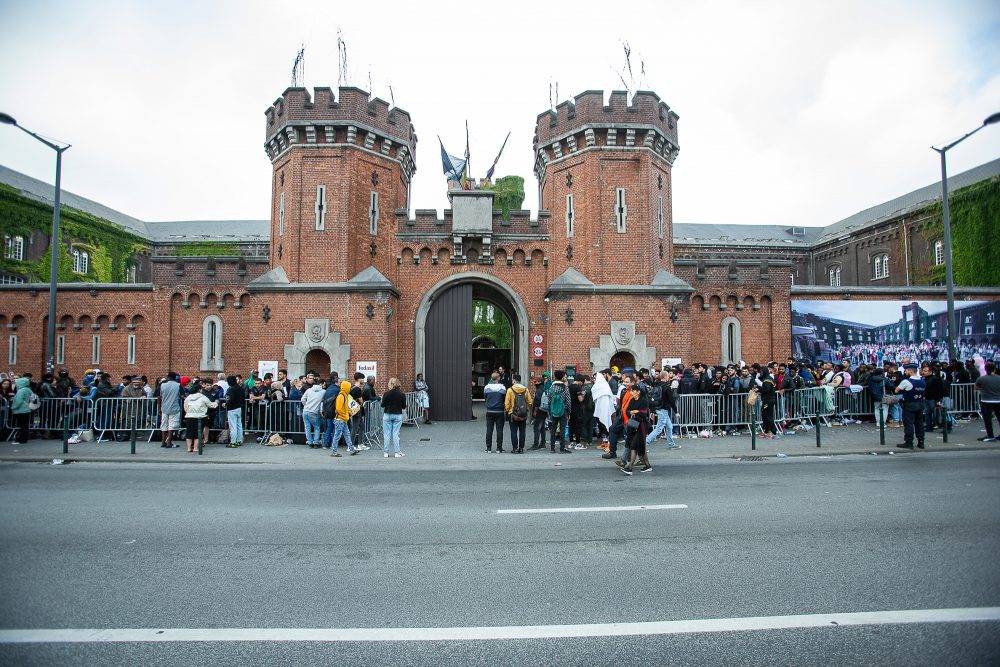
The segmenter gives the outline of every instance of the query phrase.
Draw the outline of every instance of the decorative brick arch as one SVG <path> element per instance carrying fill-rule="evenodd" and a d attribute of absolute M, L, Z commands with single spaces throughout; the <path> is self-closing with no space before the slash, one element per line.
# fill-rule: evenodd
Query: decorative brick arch
<path fill-rule="evenodd" d="M 599 339 L 599 347 L 590 348 L 590 361 L 593 367 L 593 371 L 597 372 L 610 366 L 610 361 L 615 354 L 624 351 L 631 353 L 634 357 L 637 368 L 654 368 L 657 364 L 656 348 L 646 346 L 646 336 L 635 334 L 635 321 L 612 321 L 611 326 L 611 335 L 601 335 Z"/>
<path fill-rule="evenodd" d="M 330 367 L 329 372 L 337 371 L 341 377 L 347 377 L 347 363 L 350 358 L 351 346 L 341 344 L 340 332 L 330 331 L 330 319 L 305 319 L 304 331 L 293 333 L 293 344 L 284 346 L 284 355 L 289 377 L 297 377 L 306 373 L 306 358 L 310 351 L 319 349 L 327 353 L 330 359 Z"/>

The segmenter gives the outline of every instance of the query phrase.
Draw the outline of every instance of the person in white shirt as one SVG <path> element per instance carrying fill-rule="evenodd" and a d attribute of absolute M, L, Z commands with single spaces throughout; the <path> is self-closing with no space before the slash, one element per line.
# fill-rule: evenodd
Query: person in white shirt
<path fill-rule="evenodd" d="M 317 383 L 310 386 L 303 394 L 301 400 L 303 407 L 303 418 L 305 425 L 307 446 L 314 449 L 322 447 L 322 428 L 321 409 L 326 389 L 324 383 Z"/>

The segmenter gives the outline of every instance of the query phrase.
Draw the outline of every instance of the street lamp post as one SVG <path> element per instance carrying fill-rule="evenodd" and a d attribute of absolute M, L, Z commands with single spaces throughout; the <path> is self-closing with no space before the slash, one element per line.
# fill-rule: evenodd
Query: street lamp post
<path fill-rule="evenodd" d="M 57 155 L 56 166 L 53 221 L 50 239 L 50 251 L 51 257 L 50 266 L 49 307 L 47 329 L 46 368 L 49 372 L 53 371 L 55 363 L 55 350 L 56 302 L 58 275 L 58 263 L 60 254 L 59 245 L 60 204 L 61 196 L 61 165 L 62 155 L 71 145 L 60 146 L 19 125 L 13 117 L 5 113 L 0 113 L 0 123 L 15 126 L 44 144 L 55 150 Z"/>
<path fill-rule="evenodd" d="M 941 163 L 941 178 L 944 230 L 943 244 L 945 265 L 947 301 L 947 338 L 950 362 L 957 360 L 956 345 L 956 326 L 954 300 L 954 287 L 950 214 L 947 181 L 946 152 L 988 125 L 1000 122 L 1000 111 L 985 119 L 981 125 L 944 147 L 930 147 L 939 154 Z"/>

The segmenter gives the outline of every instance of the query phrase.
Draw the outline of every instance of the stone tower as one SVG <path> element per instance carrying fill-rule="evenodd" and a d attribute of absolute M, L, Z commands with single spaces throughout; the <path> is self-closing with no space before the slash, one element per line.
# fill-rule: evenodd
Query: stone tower
<path fill-rule="evenodd" d="M 291 283 L 338 283 L 347 281 L 371 265 L 387 276 L 393 253 L 397 209 L 407 207 L 417 139 L 409 114 L 359 89 L 348 87 L 340 88 L 337 99 L 329 87 L 315 88 L 313 98 L 305 88 L 288 88 L 266 112 L 265 150 L 273 165 L 270 260 L 272 268 L 282 268 Z"/>
<path fill-rule="evenodd" d="M 540 208 L 551 211 L 551 259 L 555 276 L 572 267 L 595 284 L 649 284 L 659 270 L 672 271 L 671 167 L 678 153 L 677 126 L 678 116 L 653 92 L 637 91 L 629 104 L 626 91 L 611 92 L 608 106 L 604 104 L 604 91 L 586 91 L 537 117 L 534 145 L 536 158 L 535 172 L 540 188 Z"/>

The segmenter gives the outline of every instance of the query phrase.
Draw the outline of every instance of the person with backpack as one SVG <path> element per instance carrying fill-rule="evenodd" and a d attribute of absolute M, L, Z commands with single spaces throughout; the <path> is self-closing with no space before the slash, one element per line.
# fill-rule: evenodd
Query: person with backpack
<path fill-rule="evenodd" d="M 10 407 L 14 422 L 14 427 L 18 430 L 17 442 L 23 444 L 29 441 L 29 425 L 33 402 L 38 404 L 38 398 L 32 391 L 30 387 L 30 379 L 26 377 L 20 377 L 15 380 L 16 391 Z"/>
<path fill-rule="evenodd" d="M 339 373 L 334 370 L 328 378 L 321 408 L 321 413 L 323 428 L 323 447 L 329 449 L 332 445 L 332 440 L 334 429 L 335 405 L 336 399 L 340 392 L 340 384 Z"/>
<path fill-rule="evenodd" d="M 571 398 L 569 390 L 564 381 L 565 375 L 564 370 L 555 370 L 554 375 L 554 381 L 546 392 L 548 399 L 548 412 L 551 423 L 551 451 L 555 453 L 558 440 L 560 453 L 572 453 L 566 446 L 565 439 L 565 431 L 568 413 L 571 408 Z"/>
<path fill-rule="evenodd" d="M 241 447 L 243 439 L 243 410 L 246 397 L 244 386 L 238 382 L 236 376 L 228 376 L 227 381 L 230 387 L 224 396 L 229 433 L 229 442 L 226 447 L 232 448 Z"/>
<path fill-rule="evenodd" d="M 358 451 L 354 446 L 350 430 L 352 395 L 351 397 L 352 384 L 346 380 L 340 383 L 340 391 L 335 400 L 334 406 L 334 431 L 332 441 L 332 450 L 331 457 L 341 457 L 339 450 L 339 441 L 343 436 L 347 443 L 348 451 L 351 456 L 356 455 Z"/>
<path fill-rule="evenodd" d="M 550 376 L 548 372 L 544 372 L 538 382 L 535 384 L 532 405 L 533 444 L 529 451 L 544 449 L 546 444 L 546 437 L 547 429 L 546 422 L 548 418 L 547 407 L 542 405 L 545 395 L 546 385 Z"/>
<path fill-rule="evenodd" d="M 680 445 L 676 444 L 673 438 L 673 424 L 671 418 L 671 411 L 676 411 L 676 406 L 671 388 L 672 372 L 668 370 L 663 370 L 660 375 L 660 379 L 654 383 L 650 396 L 649 410 L 656 412 L 656 424 L 654 429 L 650 432 L 645 441 L 647 446 L 652 443 L 661 432 L 666 435 L 669 449 L 681 449 Z"/>
<path fill-rule="evenodd" d="M 500 381 L 500 376 L 499 372 L 492 372 L 491 377 L 491 382 L 484 387 L 484 395 L 486 414 L 486 452 L 492 452 L 494 430 L 496 430 L 497 453 L 503 453 L 504 425 L 506 418 L 505 401 L 507 389 Z"/>
<path fill-rule="evenodd" d="M 513 373 L 513 384 L 505 393 L 505 409 L 510 424 L 512 453 L 523 454 L 526 435 L 526 425 L 528 417 L 531 413 L 532 403 L 532 397 L 529 391 L 521 382 L 521 377 L 519 373 Z"/>

